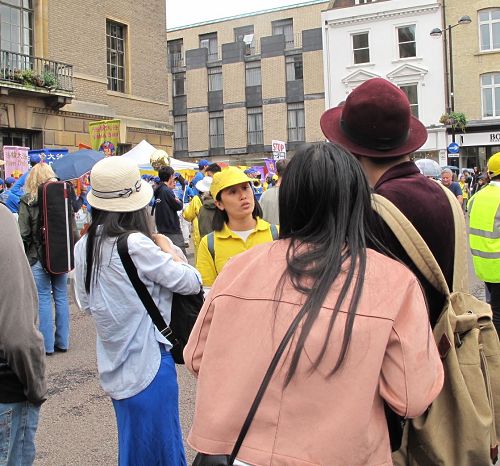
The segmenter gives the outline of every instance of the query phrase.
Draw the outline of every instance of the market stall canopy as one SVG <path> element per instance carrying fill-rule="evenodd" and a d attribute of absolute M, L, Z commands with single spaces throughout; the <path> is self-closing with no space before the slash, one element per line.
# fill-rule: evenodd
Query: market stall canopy
<path fill-rule="evenodd" d="M 132 159 L 138 166 L 142 170 L 153 170 L 150 164 L 150 158 L 152 154 L 156 149 L 156 148 L 146 141 L 143 140 L 129 151 L 121 156 Z M 169 157 L 170 165 L 174 170 L 197 170 L 198 168 L 197 164 L 178 160 L 172 157 Z"/>

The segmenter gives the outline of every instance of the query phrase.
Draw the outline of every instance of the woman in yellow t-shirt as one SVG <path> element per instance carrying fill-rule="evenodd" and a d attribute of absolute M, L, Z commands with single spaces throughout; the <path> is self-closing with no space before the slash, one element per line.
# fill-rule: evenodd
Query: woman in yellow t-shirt
<path fill-rule="evenodd" d="M 256 245 L 272 241 L 278 237 L 278 228 L 261 219 L 262 212 L 259 205 L 255 200 L 251 184 L 252 180 L 241 170 L 236 167 L 229 167 L 215 174 L 210 188 L 210 192 L 215 201 L 217 209 L 213 220 L 214 232 L 202 238 L 199 245 L 196 266 L 202 276 L 204 287 L 211 287 L 218 274 L 230 258 Z"/>
<path fill-rule="evenodd" d="M 466 208 L 469 195 L 469 187 L 466 181 L 465 175 L 461 175 L 459 179 L 459 184 L 463 194 L 463 198 L 462 207 L 464 211 L 464 212 L 468 209 Z"/>

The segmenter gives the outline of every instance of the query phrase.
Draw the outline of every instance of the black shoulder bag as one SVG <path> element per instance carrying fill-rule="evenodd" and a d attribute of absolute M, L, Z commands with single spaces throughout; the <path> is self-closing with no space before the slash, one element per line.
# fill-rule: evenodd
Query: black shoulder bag
<path fill-rule="evenodd" d="M 193 463 L 193 466 L 232 466 L 251 425 L 258 408 L 277 366 L 286 347 L 296 330 L 305 313 L 303 307 L 292 322 L 281 342 L 268 368 L 254 400 L 250 408 L 237 439 L 233 449 L 230 455 L 211 455 L 202 453 L 198 453 Z"/>
<path fill-rule="evenodd" d="M 192 295 L 182 295 L 177 293 L 173 293 L 170 326 L 166 324 L 156 304 L 152 298 L 145 285 L 138 276 L 137 270 L 128 252 L 128 248 L 127 241 L 129 233 L 124 233 L 118 237 L 117 246 L 118 253 L 127 274 L 134 288 L 156 327 L 161 334 L 171 342 L 173 346 L 171 352 L 175 363 L 184 365 L 183 352 L 204 301 L 204 294 L 201 286 L 199 293 Z"/>

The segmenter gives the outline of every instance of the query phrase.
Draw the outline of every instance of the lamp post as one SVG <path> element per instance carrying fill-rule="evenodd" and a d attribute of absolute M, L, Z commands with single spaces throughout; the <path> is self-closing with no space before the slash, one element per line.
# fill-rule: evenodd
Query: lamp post
<path fill-rule="evenodd" d="M 445 66 L 446 88 L 446 110 L 448 115 L 455 111 L 454 98 L 454 85 L 453 62 L 452 33 L 453 28 L 460 25 L 466 25 L 471 23 L 471 18 L 465 14 L 459 19 L 457 23 L 446 26 L 442 29 L 438 28 L 434 28 L 429 34 L 433 37 L 439 37 L 443 34 L 445 53 Z M 450 121 L 452 138 L 452 142 L 455 143 L 455 122 L 450 116 Z M 451 165 L 449 158 L 447 156 L 447 161 L 448 165 Z"/>

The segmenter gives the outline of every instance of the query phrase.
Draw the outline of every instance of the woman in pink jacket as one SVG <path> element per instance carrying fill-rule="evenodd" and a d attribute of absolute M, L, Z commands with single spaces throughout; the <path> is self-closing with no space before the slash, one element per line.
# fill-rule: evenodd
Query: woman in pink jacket
<path fill-rule="evenodd" d="M 443 370 L 430 328 L 424 298 L 417 280 L 405 266 L 366 247 L 372 219 L 369 188 L 358 162 L 342 148 L 328 143 L 320 143 L 299 149 L 287 168 L 280 189 L 280 241 L 257 246 L 231 260 L 218 277 L 202 310 L 184 353 L 187 368 L 198 378 L 195 417 L 188 441 L 197 451 L 212 455 L 227 455 L 231 452 L 269 364 L 291 323 L 299 313 L 303 316 L 273 375 L 237 456 L 243 464 L 282 466 L 322 466 L 392 465 L 391 452 L 384 410 L 384 400 L 396 412 L 408 418 L 422 414 L 440 391 L 443 383 Z M 228 464 L 223 462 L 209 463 L 211 458 L 200 455 L 194 464 Z"/>

